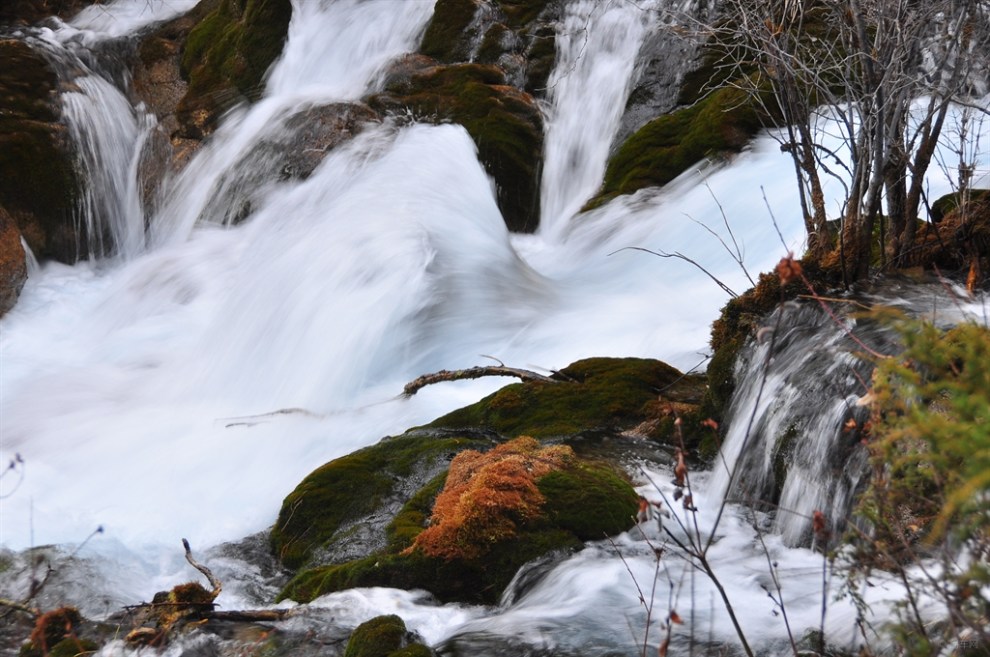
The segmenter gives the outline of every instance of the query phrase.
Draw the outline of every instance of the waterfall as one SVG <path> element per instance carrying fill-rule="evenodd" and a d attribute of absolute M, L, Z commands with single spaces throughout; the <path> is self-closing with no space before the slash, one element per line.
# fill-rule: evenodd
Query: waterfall
<path fill-rule="evenodd" d="M 851 322 L 839 327 L 812 302 L 786 304 L 767 320 L 762 340 L 751 343 L 737 363 L 736 390 L 725 421 L 729 428 L 720 457 L 716 459 L 711 485 L 715 493 L 758 506 L 765 502 L 777 510 L 774 531 L 783 535 L 788 544 L 810 543 L 811 514 L 816 510 L 825 513 L 835 529 L 844 521 L 863 469 L 850 466 L 850 461 L 862 461 L 862 449 L 858 447 L 859 431 L 846 429 L 846 421 L 863 422 L 867 411 L 856 403 L 865 393 L 872 364 L 856 355 L 857 346 L 846 332 L 863 333 L 863 328 Z"/>
<path fill-rule="evenodd" d="M 76 147 L 80 166 L 85 178 L 78 210 L 79 220 L 84 224 L 88 238 L 88 255 L 91 259 L 116 254 L 131 258 L 145 247 L 145 230 L 144 213 L 141 201 L 138 168 L 144 143 L 156 123 L 154 117 L 133 106 L 113 84 L 95 73 L 73 81 L 73 90 L 62 94 L 63 114 Z"/>
<path fill-rule="evenodd" d="M 541 231 L 549 237 L 559 236 L 570 220 L 600 185 L 612 140 L 618 130 L 628 95 L 634 81 L 632 77 L 640 47 L 650 30 L 656 26 L 659 1 L 606 3 L 593 0 L 578 0 L 567 5 L 567 12 L 557 31 L 557 62 L 548 82 L 548 113 L 541 204 Z"/>
<path fill-rule="evenodd" d="M 389 62 L 397 56 L 413 51 L 432 13 L 436 0 L 408 0 L 398 3 L 393 0 L 339 0 L 332 2 L 305 0 L 293 0 L 287 45 L 269 80 L 267 90 L 268 95 L 323 96 L 334 99 L 354 99 L 369 91 L 369 85 Z"/>
<path fill-rule="evenodd" d="M 832 537 L 839 537 L 868 472 L 867 453 L 861 443 L 864 425 L 869 419 L 868 408 L 859 401 L 869 392 L 874 356 L 867 353 L 863 345 L 881 354 L 897 354 L 898 342 L 891 327 L 856 317 L 847 309 L 871 305 L 894 306 L 914 316 L 923 316 L 944 326 L 983 316 L 979 300 L 937 308 L 945 293 L 942 282 L 903 284 L 896 280 L 886 280 L 847 298 L 836 310 L 836 319 L 822 310 L 815 301 L 787 302 L 766 319 L 759 337 L 742 350 L 736 366 L 735 389 L 725 422 L 729 429 L 712 472 L 711 493 L 771 511 L 774 520 L 771 531 L 780 535 L 788 545 L 810 545 L 812 541 L 812 517 L 815 511 L 825 514 Z"/>

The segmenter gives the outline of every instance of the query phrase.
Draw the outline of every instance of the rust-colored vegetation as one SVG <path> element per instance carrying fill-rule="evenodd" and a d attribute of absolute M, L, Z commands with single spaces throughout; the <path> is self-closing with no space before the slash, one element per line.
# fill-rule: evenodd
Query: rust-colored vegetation
<path fill-rule="evenodd" d="M 418 549 L 428 556 L 447 559 L 471 559 L 480 557 L 486 547 L 515 536 L 520 528 L 538 519 L 545 500 L 536 483 L 536 479 L 563 468 L 575 458 L 571 448 L 561 445 L 543 447 L 532 437 L 520 437 L 485 453 L 469 450 L 461 452 L 453 459 L 445 487 L 436 499 L 430 526 L 418 535 L 408 552 Z"/>

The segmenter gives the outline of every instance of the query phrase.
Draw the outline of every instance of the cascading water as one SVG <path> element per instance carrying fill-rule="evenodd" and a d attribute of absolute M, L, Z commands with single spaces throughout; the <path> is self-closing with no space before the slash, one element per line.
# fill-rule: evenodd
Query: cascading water
<path fill-rule="evenodd" d="M 649 30 L 656 5 L 570 3 L 588 40 L 562 46 L 549 113 L 559 168 L 548 188 L 548 228 L 537 236 L 509 236 L 471 139 L 460 126 L 374 124 L 328 154 L 306 179 L 281 179 L 267 161 L 267 146 L 285 142 L 295 117 L 329 102 L 353 99 L 375 84 L 382 62 L 413 49 L 434 5 L 430 1 L 296 1 L 288 42 L 259 103 L 233 112 L 179 177 L 166 186 L 167 202 L 150 221 L 149 243 L 129 260 L 69 267 L 48 263 L 32 275 L 17 306 L 0 322 L 0 415 L 3 463 L 19 453 L 27 463 L 17 489 L 7 477 L 0 484 L 0 543 L 13 550 L 43 544 L 70 546 L 103 527 L 71 560 L 81 579 L 50 589 L 94 617 L 190 578 L 175 544 L 183 536 L 209 555 L 227 584 L 219 601 L 226 609 L 269 604 L 273 594 L 257 567 L 229 554 L 221 544 L 263 531 L 273 522 L 282 498 L 315 466 L 480 398 L 500 383 L 482 381 L 425 389 L 409 401 L 395 398 L 405 382 L 429 370 L 476 365 L 484 353 L 511 363 L 556 369 L 588 355 L 656 356 L 686 370 L 704 360 L 709 325 L 726 296 L 690 264 L 618 249 L 634 246 L 684 252 L 733 290 L 745 289 L 748 280 L 706 228 L 722 221 L 716 198 L 733 201 L 727 212 L 749 270 L 765 271 L 788 249 L 799 249 L 803 226 L 793 191 L 792 165 L 771 137 L 761 136 L 731 164 L 688 175 L 668 187 L 618 199 L 563 228 L 597 183 L 587 172 L 567 171 L 573 158 L 601 174 L 617 118 L 590 118 L 581 98 L 605 93 L 597 75 L 607 74 L 611 106 L 622 106 L 635 63 L 633 43 Z M 281 627 L 320 634 L 335 623 L 348 628 L 381 613 L 398 613 L 433 646 L 520 645 L 519 650 L 637 654 L 647 624 L 630 573 L 641 583 L 653 582 L 655 527 L 616 538 L 572 556 L 498 609 L 436 606 L 416 594 L 378 589 L 345 592 L 319 599 Z M 782 642 L 782 625 L 764 591 L 768 555 L 778 562 L 796 626 L 818 626 L 822 556 L 766 535 L 767 554 L 757 548 L 751 512 L 732 504 L 715 527 L 719 496 L 698 472 L 696 503 L 703 531 L 718 536 L 711 558 L 755 639 L 772 651 Z M 679 609 L 694 607 L 692 636 L 701 641 L 731 641 L 724 610 L 710 586 L 679 564 L 669 566 Z M 103 32 L 128 34 L 148 0 L 120 0 L 108 8 L 124 18 L 104 26 L 90 16 L 80 48 Z M 215 197 L 235 199 L 250 192 L 249 212 L 236 226 Z M 134 186 L 133 156 L 124 149 L 112 157 L 127 195 Z M 839 604 L 829 610 L 828 630 L 837 635 L 851 627 L 854 609 Z M 642 487 L 644 496 L 671 495 L 670 473 L 651 473 L 657 484 Z M 764 194 L 770 199 L 787 245 L 764 215 Z M 0 596 L 14 597 L 25 580 L 3 580 Z M 897 596 L 896 586 L 869 591 L 869 602 Z M 568 174 L 583 181 L 561 191 Z M 930 193 L 936 196 L 948 183 L 936 180 Z M 660 638 L 655 628 L 647 643 L 655 650 Z M 287 407 L 301 412 L 264 415 Z"/>
<path fill-rule="evenodd" d="M 548 124 L 542 185 L 541 214 L 541 232 L 556 240 L 569 221 L 600 185 L 612 140 L 618 130 L 628 95 L 634 81 L 632 77 L 640 47 L 651 29 L 656 27 L 659 2 L 655 0 L 643 3 L 604 3 L 593 0 L 583 0 L 568 3 L 566 16 L 559 26 L 557 37 L 557 63 L 548 83 Z"/>
<path fill-rule="evenodd" d="M 789 545 L 810 545 L 813 539 L 812 524 L 815 511 L 825 514 L 830 535 L 840 537 L 858 491 L 867 474 L 867 454 L 861 443 L 869 411 L 860 401 L 867 393 L 875 358 L 898 353 L 898 341 L 891 327 L 848 314 L 847 308 L 862 311 L 864 305 L 892 306 L 909 315 L 923 317 L 947 327 L 965 320 L 978 321 L 984 316 L 982 298 L 945 304 L 945 282 L 901 284 L 892 278 L 849 298 L 831 316 L 812 301 L 786 303 L 768 318 L 757 339 L 744 350 L 737 363 L 734 394 L 725 423 L 730 427 L 712 474 L 711 493 L 771 510 L 774 518 L 772 529 Z M 969 299 L 965 291 L 955 290 L 956 299 Z"/>
<path fill-rule="evenodd" d="M 118 33 L 100 33 L 74 26 L 62 24 L 55 30 L 46 29 L 33 32 L 26 40 L 47 56 L 61 77 L 61 84 L 65 91 L 61 96 L 62 116 L 74 145 L 81 182 L 77 221 L 87 243 L 77 245 L 78 255 L 92 259 L 115 255 L 130 259 L 145 248 L 145 219 L 138 168 L 144 143 L 157 122 L 142 106 L 134 107 L 114 80 L 121 75 L 109 41 L 145 24 L 179 12 L 172 7 L 164 13 L 159 7 L 156 13 L 151 2 L 145 15 L 137 16 L 120 15 L 112 24 L 128 31 Z M 99 16 L 90 11 L 82 15 L 80 25 L 103 24 Z M 99 50 L 110 55 L 101 57 Z M 101 59 L 110 61 L 104 66 Z"/>

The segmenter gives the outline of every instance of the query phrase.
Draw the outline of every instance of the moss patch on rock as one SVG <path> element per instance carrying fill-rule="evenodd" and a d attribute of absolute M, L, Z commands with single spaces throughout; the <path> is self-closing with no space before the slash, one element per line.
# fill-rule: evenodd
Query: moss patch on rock
<path fill-rule="evenodd" d="M 575 362 L 555 375 L 556 383 L 531 382 L 509 385 L 476 403 L 443 416 L 426 426 L 456 428 L 472 427 L 489 429 L 505 436 L 529 435 L 539 438 L 566 436 L 593 431 L 619 433 L 639 428 L 638 434 L 657 439 L 669 439 L 671 434 L 662 432 L 663 418 L 671 429 L 674 418 L 670 410 L 688 410 L 703 399 L 705 385 L 703 376 L 687 375 L 660 361 L 636 358 L 592 358 Z M 685 440 L 690 444 L 695 437 L 693 422 L 685 422 Z"/>
<path fill-rule="evenodd" d="M 344 657 L 388 657 L 400 649 L 405 642 L 407 631 L 404 621 L 398 615 L 384 615 L 373 618 L 358 626 L 351 635 L 344 653 Z"/>
<path fill-rule="evenodd" d="M 637 131 L 621 146 L 608 165 L 601 192 L 591 204 L 598 204 L 619 195 L 632 193 L 645 187 L 661 186 L 671 181 L 703 158 L 741 151 L 766 121 L 743 91 L 731 88 L 722 88 L 692 105 L 652 120 Z"/>
<path fill-rule="evenodd" d="M 507 84 L 502 70 L 496 65 L 460 64 L 451 66 L 430 66 L 397 80 L 380 93 L 367 100 L 373 108 L 402 114 L 410 112 L 419 120 L 458 123 L 464 126 L 478 147 L 480 161 L 495 181 L 497 201 L 510 231 L 531 232 L 538 227 L 540 174 L 543 148 L 543 125 L 540 111 L 532 97 Z"/>
<path fill-rule="evenodd" d="M 291 0 L 211 0 L 198 7 L 202 17 L 189 34 L 182 53 L 181 70 L 189 82 L 188 91 L 179 104 L 178 113 L 185 137 L 200 138 L 212 131 L 219 113 L 237 103 L 246 100 L 251 101 L 260 97 L 266 72 L 282 51 L 287 34 L 291 11 Z"/>

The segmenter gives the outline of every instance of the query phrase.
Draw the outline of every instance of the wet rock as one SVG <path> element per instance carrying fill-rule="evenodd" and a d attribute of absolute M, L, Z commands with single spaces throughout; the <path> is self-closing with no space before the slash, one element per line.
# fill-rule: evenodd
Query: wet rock
<path fill-rule="evenodd" d="M 14 306 L 27 277 L 26 255 L 21 242 L 21 236 L 12 217 L 0 206 L 0 317 Z"/>
<path fill-rule="evenodd" d="M 182 138 L 200 139 L 213 132 L 221 113 L 240 103 L 253 101 L 261 97 L 265 73 L 281 53 L 287 34 L 291 11 L 291 0 L 205 0 L 195 10 L 196 24 L 189 33 L 182 50 L 181 71 L 190 85 L 176 109 L 180 125 L 179 134 Z"/>
<path fill-rule="evenodd" d="M 274 121 L 267 134 L 219 180 L 204 211 L 204 217 L 230 224 L 238 223 L 249 216 L 263 194 L 275 184 L 291 180 L 303 180 L 309 177 L 330 151 L 363 131 L 369 124 L 379 122 L 379 115 L 367 106 L 359 103 L 332 103 L 328 105 L 313 106 Z"/>
<path fill-rule="evenodd" d="M 85 228 L 75 226 L 74 218 L 79 186 L 66 127 L 60 123 L 60 110 L 56 104 L 56 75 L 45 59 L 22 41 L 13 39 L 0 39 L 0 170 L 0 206 L 4 207 L 37 257 L 50 257 L 70 264 L 78 259 L 78 245 L 86 243 Z"/>

